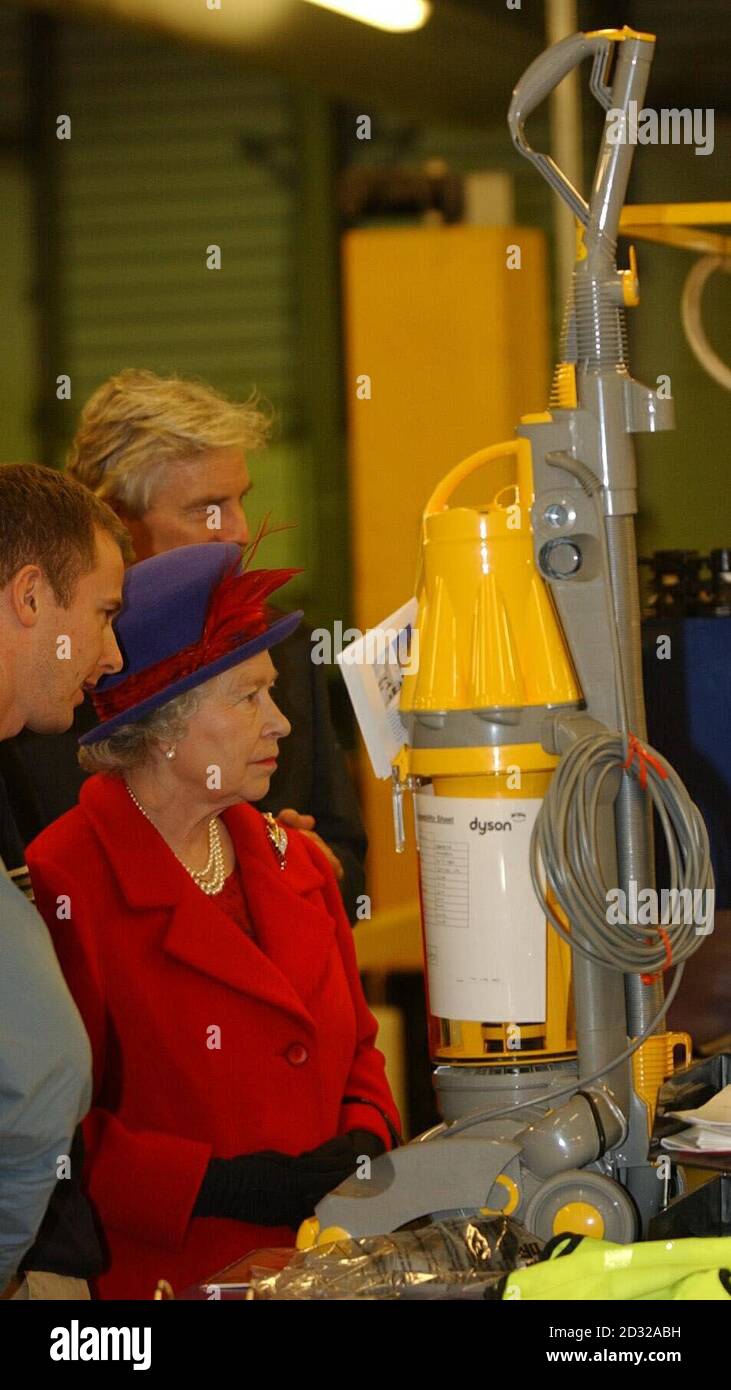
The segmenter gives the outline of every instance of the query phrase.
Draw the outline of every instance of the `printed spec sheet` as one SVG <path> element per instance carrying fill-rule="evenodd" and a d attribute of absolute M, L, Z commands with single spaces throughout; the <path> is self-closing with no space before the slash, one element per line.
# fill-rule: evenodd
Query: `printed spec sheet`
<path fill-rule="evenodd" d="M 512 1021 L 541 1022 L 546 1017 L 546 922 L 533 891 L 529 869 L 529 848 L 532 830 L 541 802 L 537 799 L 489 799 L 441 797 L 426 791 L 415 794 L 414 805 L 420 868 L 431 1012 L 439 1017 L 486 1022 Z"/>

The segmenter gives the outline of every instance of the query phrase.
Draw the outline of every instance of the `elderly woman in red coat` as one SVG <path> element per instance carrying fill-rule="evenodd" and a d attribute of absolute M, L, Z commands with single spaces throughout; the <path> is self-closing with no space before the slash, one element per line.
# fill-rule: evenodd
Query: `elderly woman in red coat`
<path fill-rule="evenodd" d="M 242 571 L 238 545 L 194 546 L 159 555 L 129 569 L 116 633 L 125 657 L 124 671 L 99 683 L 96 698 L 103 723 L 85 736 L 82 760 L 95 774 L 83 786 L 79 805 L 38 837 L 27 852 L 35 893 L 93 1045 L 95 1099 L 85 1125 L 87 1187 L 104 1233 L 109 1262 L 97 1288 L 101 1298 L 148 1298 L 162 1276 L 178 1291 L 259 1246 L 292 1244 L 296 1227 L 326 1193 L 355 1170 L 360 1155 L 376 1156 L 397 1142 L 398 1117 L 375 1042 L 377 1027 L 363 997 L 349 926 L 332 870 L 316 843 L 302 832 L 286 831 L 251 805 L 266 793 L 288 725 L 271 697 L 276 673 L 268 651 L 294 628 L 301 615 L 274 616 L 264 601 L 292 572 Z"/>

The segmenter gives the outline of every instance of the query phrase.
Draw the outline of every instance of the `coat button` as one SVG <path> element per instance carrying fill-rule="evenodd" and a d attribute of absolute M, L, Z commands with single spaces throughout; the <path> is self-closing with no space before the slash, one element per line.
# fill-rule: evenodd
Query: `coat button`
<path fill-rule="evenodd" d="M 307 1048 L 301 1043 L 293 1043 L 288 1048 L 285 1055 L 289 1063 L 294 1066 L 300 1066 L 308 1060 L 309 1054 Z"/>

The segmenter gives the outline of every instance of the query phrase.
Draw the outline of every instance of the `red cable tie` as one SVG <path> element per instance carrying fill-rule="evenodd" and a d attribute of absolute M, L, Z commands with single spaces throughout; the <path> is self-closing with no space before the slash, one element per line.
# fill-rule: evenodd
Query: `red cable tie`
<path fill-rule="evenodd" d="M 666 959 L 664 964 L 659 971 L 653 975 L 641 975 L 641 979 L 642 983 L 648 985 L 653 984 L 661 978 L 664 973 L 673 965 L 672 954 L 672 948 L 669 936 L 664 927 L 660 926 L 655 929 L 660 935 L 665 947 Z"/>
<path fill-rule="evenodd" d="M 622 765 L 623 769 L 629 770 L 636 756 L 639 766 L 638 781 L 644 791 L 647 787 L 647 764 L 651 765 L 663 780 L 667 780 L 667 773 L 659 761 L 640 741 L 633 733 L 628 734 L 628 744 L 629 750 L 627 758 Z"/>

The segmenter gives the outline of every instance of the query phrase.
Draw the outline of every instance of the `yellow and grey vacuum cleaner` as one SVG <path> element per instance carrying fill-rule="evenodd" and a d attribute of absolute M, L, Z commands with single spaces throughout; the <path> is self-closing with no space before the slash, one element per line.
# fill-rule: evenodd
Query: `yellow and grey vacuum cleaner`
<path fill-rule="evenodd" d="M 512 1214 L 545 1239 L 567 1230 L 623 1243 L 642 1237 L 669 1190 L 648 1154 L 658 1089 L 689 1040 L 662 1027 L 687 959 L 703 943 L 712 888 L 708 838 L 699 813 L 667 760 L 646 745 L 635 542 L 636 476 L 632 434 L 673 427 L 673 404 L 628 375 L 623 309 L 638 303 L 637 268 L 617 269 L 615 243 L 635 147 L 612 140 L 607 121 L 588 204 L 549 158 L 530 149 L 524 127 L 529 114 L 574 66 L 592 57 L 591 92 L 607 111 L 642 107 L 655 37 L 625 29 L 573 35 L 541 55 L 516 85 L 508 118 L 513 141 L 571 208 L 577 220 L 577 259 L 549 410 L 521 420 L 516 439 L 481 451 L 448 473 L 426 506 L 417 619 L 419 662 L 404 678 L 399 707 L 409 735 L 394 768 L 394 794 L 414 793 L 432 1053 L 443 1125 L 374 1163 L 369 1183 L 353 1177 L 320 1203 L 302 1244 L 342 1231 L 355 1236 L 391 1231 L 418 1217 L 479 1209 Z M 632 910 L 653 902 L 652 805 L 668 842 L 673 907 L 704 894 L 704 916 Z M 457 485 L 480 469 L 489 500 L 477 508 L 449 505 Z M 611 914 L 609 900 L 627 908 Z"/>

